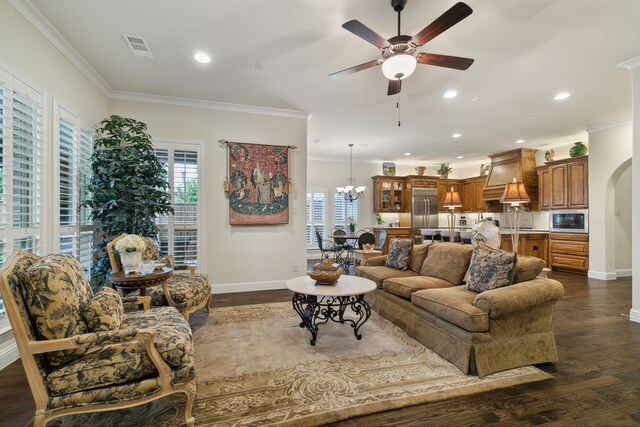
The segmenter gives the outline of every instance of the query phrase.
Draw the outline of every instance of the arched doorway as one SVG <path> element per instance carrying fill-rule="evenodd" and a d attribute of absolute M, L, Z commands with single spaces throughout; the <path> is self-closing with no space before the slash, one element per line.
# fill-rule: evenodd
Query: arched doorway
<path fill-rule="evenodd" d="M 626 277 L 631 276 L 632 268 L 632 170 L 632 159 L 628 159 L 615 170 L 611 177 L 611 185 L 607 187 L 613 190 L 613 199 L 614 203 L 613 207 L 614 213 L 612 226 L 609 230 L 611 235 L 607 237 L 608 244 L 614 254 L 614 265 L 617 277 Z"/>

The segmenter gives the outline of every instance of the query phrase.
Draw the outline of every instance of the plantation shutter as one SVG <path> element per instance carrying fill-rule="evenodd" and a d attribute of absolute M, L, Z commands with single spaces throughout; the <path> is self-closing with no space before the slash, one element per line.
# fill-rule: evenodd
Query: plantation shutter
<path fill-rule="evenodd" d="M 41 178 L 43 165 L 43 96 L 39 91 L 0 68 L 0 267 L 14 248 L 20 248 L 37 254 L 41 254 L 42 190 Z M 2 300 L 0 295 L 0 333 L 10 329 Z"/>
<path fill-rule="evenodd" d="M 160 215 L 155 218 L 159 229 L 159 248 L 161 256 L 173 255 L 175 265 L 197 265 L 198 258 L 199 190 L 199 177 L 198 150 L 178 149 L 179 144 L 160 144 L 170 146 L 170 148 L 156 148 L 155 153 L 159 160 L 165 165 L 171 193 L 174 212 L 172 215 Z"/>
<path fill-rule="evenodd" d="M 91 209 L 85 206 L 81 207 L 82 203 L 91 198 L 89 187 L 91 176 L 91 156 L 93 149 L 93 131 L 91 126 L 77 115 L 57 105 L 57 120 L 59 183 L 59 253 L 71 255 L 77 258 L 86 274 L 90 277 L 93 249 L 93 227 L 90 219 Z"/>
<path fill-rule="evenodd" d="M 317 244 L 316 229 L 322 238 L 325 234 L 325 222 L 326 218 L 325 205 L 325 201 L 326 197 L 324 193 L 318 192 L 314 192 L 312 193 L 307 193 L 307 247 L 311 248 L 312 247 L 317 248 Z"/>
<path fill-rule="evenodd" d="M 358 200 L 356 200 L 349 202 L 345 200 L 343 195 L 339 193 L 334 193 L 334 228 L 338 229 L 349 230 L 349 218 L 352 218 L 357 224 L 358 218 Z"/>
<path fill-rule="evenodd" d="M 176 264 L 196 264 L 198 243 L 197 229 L 198 219 L 198 156 L 196 151 L 176 150 L 174 154 L 174 248 L 174 257 Z"/>

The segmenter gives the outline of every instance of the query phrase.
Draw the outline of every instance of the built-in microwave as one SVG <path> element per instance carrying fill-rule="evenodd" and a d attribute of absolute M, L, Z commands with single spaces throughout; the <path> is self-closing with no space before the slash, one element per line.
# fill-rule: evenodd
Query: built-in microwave
<path fill-rule="evenodd" d="M 556 232 L 583 233 L 588 233 L 588 210 L 576 210 L 567 209 L 563 210 L 550 211 L 550 232 Z"/>

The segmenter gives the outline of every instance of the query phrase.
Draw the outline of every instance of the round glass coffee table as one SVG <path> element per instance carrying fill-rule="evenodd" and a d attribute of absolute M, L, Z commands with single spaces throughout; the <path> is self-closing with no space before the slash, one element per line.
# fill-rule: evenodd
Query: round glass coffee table
<path fill-rule="evenodd" d="M 370 318 L 371 310 L 368 304 L 364 299 L 363 295 L 376 289 L 376 284 L 372 280 L 354 276 L 342 275 L 335 285 L 316 285 L 315 280 L 307 276 L 303 276 L 291 279 L 286 282 L 286 287 L 294 293 L 292 300 L 293 307 L 301 319 L 300 327 L 309 329 L 312 336 L 310 344 L 315 346 L 319 325 L 326 323 L 330 320 L 336 322 L 349 324 L 354 330 L 355 337 L 359 340 L 363 337 L 359 332 L 360 327 Z M 357 320 L 343 317 L 347 308 L 350 308 L 352 312 L 358 316 Z"/>

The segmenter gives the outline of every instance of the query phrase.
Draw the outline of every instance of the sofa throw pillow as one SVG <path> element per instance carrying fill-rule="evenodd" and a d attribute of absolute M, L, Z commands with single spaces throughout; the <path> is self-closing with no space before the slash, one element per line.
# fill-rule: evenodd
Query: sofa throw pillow
<path fill-rule="evenodd" d="M 420 271 L 420 275 L 435 277 L 448 281 L 456 285 L 461 285 L 468 268 L 473 250 L 469 246 L 453 243 L 433 243 L 430 246 L 425 260 Z"/>
<path fill-rule="evenodd" d="M 103 287 L 98 291 L 90 301 L 84 313 L 84 318 L 87 324 L 89 331 L 94 332 L 106 331 L 119 329 L 123 320 L 124 312 L 122 301 L 120 296 L 117 291 L 108 287 Z"/>
<path fill-rule="evenodd" d="M 532 280 L 539 274 L 546 265 L 544 260 L 531 256 L 518 256 L 514 272 L 513 284 L 522 282 Z"/>
<path fill-rule="evenodd" d="M 469 269 L 465 289 L 478 293 L 512 284 L 517 257 L 516 252 L 507 252 L 484 245 L 479 245 L 474 248 Z"/>
<path fill-rule="evenodd" d="M 427 244 L 415 245 L 413 246 L 410 264 L 409 265 L 409 269 L 417 273 L 419 273 L 426 258 L 430 244 L 431 243 L 425 243 Z"/>
<path fill-rule="evenodd" d="M 412 239 L 408 238 L 392 238 L 389 245 L 388 255 L 385 266 L 401 270 L 406 270 L 409 266 L 411 260 L 411 256 L 413 244 Z"/>
<path fill-rule="evenodd" d="M 40 259 L 26 270 L 24 277 L 24 287 L 26 304 L 30 313 L 38 335 L 44 339 L 58 339 L 86 333 L 88 329 L 82 313 L 86 310 L 89 302 L 93 295 L 85 274 L 77 259 L 72 256 L 59 254 L 50 254 Z M 84 349 L 75 349 L 47 353 L 48 360 L 51 366 L 59 366 L 84 354 Z"/>

